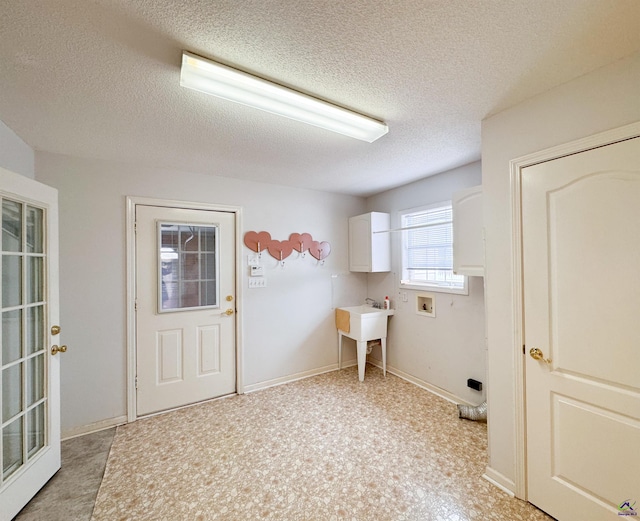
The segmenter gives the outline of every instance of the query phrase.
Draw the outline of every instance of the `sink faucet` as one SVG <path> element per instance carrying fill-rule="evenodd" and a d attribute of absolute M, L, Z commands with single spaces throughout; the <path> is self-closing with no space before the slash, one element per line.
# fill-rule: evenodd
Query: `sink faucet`
<path fill-rule="evenodd" d="M 366 304 L 370 304 L 373 308 L 382 309 L 382 304 L 378 302 L 371 298 L 366 298 L 365 301 Z"/>

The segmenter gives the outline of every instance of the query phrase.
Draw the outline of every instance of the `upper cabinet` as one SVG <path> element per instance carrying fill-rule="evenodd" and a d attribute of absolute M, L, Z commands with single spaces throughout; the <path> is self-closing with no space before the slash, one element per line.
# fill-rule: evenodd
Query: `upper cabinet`
<path fill-rule="evenodd" d="M 390 227 L 390 214 L 378 212 L 371 212 L 366 214 L 356 216 L 349 218 L 349 269 L 353 272 L 387 272 L 391 270 L 390 247 L 390 233 L 374 233 L 381 231 L 388 231 Z"/>
<path fill-rule="evenodd" d="M 471 276 L 484 276 L 484 251 L 482 185 L 471 188 L 455 193 L 452 198 L 453 234 L 453 271 L 457 274 Z"/>

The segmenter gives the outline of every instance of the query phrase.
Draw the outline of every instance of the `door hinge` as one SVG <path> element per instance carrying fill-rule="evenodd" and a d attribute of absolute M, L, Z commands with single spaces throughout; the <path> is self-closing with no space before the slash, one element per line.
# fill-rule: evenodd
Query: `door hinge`
<path fill-rule="evenodd" d="M 137 311 L 138 309 L 138 303 L 137 298 L 134 302 L 134 311 Z"/>
<path fill-rule="evenodd" d="M 522 350 L 523 354 L 526 354 L 526 349 L 524 344 L 523 343 Z"/>
<path fill-rule="evenodd" d="M 138 378 L 136 375 L 135 380 L 135 389 L 138 389 Z"/>
<path fill-rule="evenodd" d="M 137 222 L 134 222 L 134 233 L 137 233 Z"/>

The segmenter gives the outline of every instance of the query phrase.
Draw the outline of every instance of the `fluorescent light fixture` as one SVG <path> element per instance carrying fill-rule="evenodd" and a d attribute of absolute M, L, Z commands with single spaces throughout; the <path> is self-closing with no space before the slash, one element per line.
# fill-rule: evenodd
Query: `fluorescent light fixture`
<path fill-rule="evenodd" d="M 368 142 L 372 142 L 389 132 L 387 125 L 381 122 L 254 76 L 236 69 L 205 59 L 185 51 L 183 53 L 180 84 L 182 86 L 299 121 Z"/>

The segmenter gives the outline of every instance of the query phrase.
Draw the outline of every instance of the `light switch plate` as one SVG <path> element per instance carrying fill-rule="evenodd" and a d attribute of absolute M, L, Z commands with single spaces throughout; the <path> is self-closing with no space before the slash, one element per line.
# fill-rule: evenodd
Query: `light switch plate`
<path fill-rule="evenodd" d="M 248 266 L 259 266 L 259 255 L 256 253 L 251 253 L 253 254 L 248 254 L 247 258 Z"/>
<path fill-rule="evenodd" d="M 267 281 L 265 277 L 250 277 L 248 280 L 248 287 L 251 288 L 263 288 L 267 287 Z"/>

